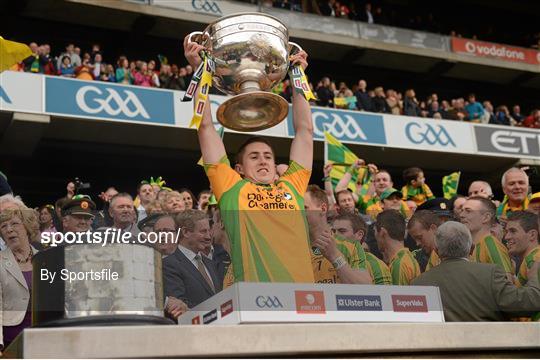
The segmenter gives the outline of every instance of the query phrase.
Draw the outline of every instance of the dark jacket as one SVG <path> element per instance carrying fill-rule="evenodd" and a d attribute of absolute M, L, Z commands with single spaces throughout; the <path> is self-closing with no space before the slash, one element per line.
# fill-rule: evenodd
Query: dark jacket
<path fill-rule="evenodd" d="M 166 257 L 163 261 L 163 271 L 165 295 L 172 296 L 181 300 L 186 303 L 189 308 L 192 308 L 211 297 L 222 289 L 222 282 L 220 282 L 216 273 L 216 268 L 214 263 L 202 255 L 202 260 L 209 273 L 215 288 L 214 292 L 198 270 L 188 258 L 177 248 L 174 253 Z"/>
<path fill-rule="evenodd" d="M 446 321 L 502 321 L 514 316 L 531 316 L 536 312 L 540 311 L 540 285 L 535 277 L 528 280 L 527 286 L 517 287 L 507 279 L 505 272 L 499 265 L 471 262 L 464 259 L 445 259 L 441 264 L 422 274 L 412 281 L 412 285 L 435 286 L 439 287 Z"/>
<path fill-rule="evenodd" d="M 363 91 L 357 91 L 353 94 L 356 96 L 357 100 L 357 106 L 359 110 L 369 111 L 373 111 L 373 106 L 371 97 L 368 95 L 367 91 L 361 92 Z"/>

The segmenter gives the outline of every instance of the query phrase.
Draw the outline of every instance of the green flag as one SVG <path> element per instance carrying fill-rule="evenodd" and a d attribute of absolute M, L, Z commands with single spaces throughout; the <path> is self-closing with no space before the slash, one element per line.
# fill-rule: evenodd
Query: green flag
<path fill-rule="evenodd" d="M 221 139 L 223 139 L 224 133 L 224 128 L 222 125 L 217 131 Z M 198 162 L 197 165 L 204 166 L 204 164 L 202 156 L 201 157 Z"/>
<path fill-rule="evenodd" d="M 330 173 L 330 176 L 334 189 L 339 181 L 346 172 L 350 165 L 352 165 L 358 158 L 354 153 L 329 133 L 326 131 L 324 132 L 325 138 L 325 163 L 335 163 Z M 358 179 L 362 179 L 363 184 L 370 174 L 365 167 L 361 167 L 357 173 L 353 175 L 348 187 L 352 192 L 356 191 Z"/>
<path fill-rule="evenodd" d="M 450 199 L 456 195 L 458 189 L 460 176 L 460 172 L 455 172 L 451 174 L 443 177 L 442 181 L 444 198 L 446 199 Z"/>

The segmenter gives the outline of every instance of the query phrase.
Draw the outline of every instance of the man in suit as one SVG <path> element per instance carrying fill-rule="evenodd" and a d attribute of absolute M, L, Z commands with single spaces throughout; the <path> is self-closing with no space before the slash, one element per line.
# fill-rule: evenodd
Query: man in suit
<path fill-rule="evenodd" d="M 190 209 L 179 213 L 176 218 L 177 226 L 181 229 L 178 247 L 175 252 L 163 260 L 163 266 L 165 295 L 179 299 L 186 303 L 188 307 L 192 308 L 220 291 L 222 287 L 217 275 L 215 265 L 201 253 L 207 243 L 211 242 L 211 234 L 208 216 L 203 211 Z"/>
<path fill-rule="evenodd" d="M 540 285 L 538 281 L 539 263 L 535 264 L 528 272 L 529 281 L 525 287 L 517 287 L 507 279 L 505 272 L 499 265 L 493 264 L 470 262 L 468 258 L 472 244 L 472 236 L 466 226 L 457 222 L 450 221 L 443 224 L 437 229 L 435 243 L 436 251 L 441 259 L 441 263 L 412 281 L 412 285 L 435 286 L 439 287 L 446 321 L 503 321 L 509 317 L 522 316 L 529 316 L 536 311 L 540 311 Z"/>

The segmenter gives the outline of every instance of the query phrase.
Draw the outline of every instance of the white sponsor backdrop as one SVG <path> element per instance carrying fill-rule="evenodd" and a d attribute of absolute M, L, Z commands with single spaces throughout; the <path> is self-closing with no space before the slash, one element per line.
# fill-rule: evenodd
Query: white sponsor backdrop
<path fill-rule="evenodd" d="M 0 74 L 0 110 L 5 111 L 16 111 L 36 113 L 43 113 L 43 85 L 44 77 L 40 75 L 17 72 L 5 71 Z"/>
<path fill-rule="evenodd" d="M 400 148 L 457 153 L 465 153 L 472 154 L 476 153 L 476 148 L 471 124 L 461 122 L 418 118 L 401 116 L 385 115 L 384 119 L 387 141 L 387 146 Z"/>
<path fill-rule="evenodd" d="M 178 324 L 207 325 L 260 323 L 321 322 L 445 322 L 438 288 L 423 286 L 396 286 L 325 284 L 261 283 L 241 283 L 236 283 L 185 313 L 178 320 Z"/>

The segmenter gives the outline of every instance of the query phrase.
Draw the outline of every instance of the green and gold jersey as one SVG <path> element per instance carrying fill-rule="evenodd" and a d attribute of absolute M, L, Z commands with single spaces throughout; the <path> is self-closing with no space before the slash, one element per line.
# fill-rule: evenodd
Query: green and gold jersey
<path fill-rule="evenodd" d="M 205 169 L 211 185 L 212 190 L 216 197 L 223 222 L 231 243 L 231 256 L 234 281 L 257 282 L 291 282 L 314 283 L 310 260 L 310 250 L 307 223 L 305 219 L 303 198 L 308 185 L 311 172 L 292 160 L 287 171 L 274 184 L 257 184 L 243 178 L 230 167 L 228 160 L 224 157 L 218 164 L 205 165 Z"/>
<path fill-rule="evenodd" d="M 334 236 L 335 241 L 338 249 L 343 255 L 346 261 L 352 269 L 367 269 L 366 253 L 365 252 L 358 242 Z M 340 281 L 336 271 L 330 261 L 324 257 L 318 248 L 312 248 L 311 259 L 314 277 L 316 283 L 339 283 Z"/>
<path fill-rule="evenodd" d="M 517 277 L 518 282 L 522 286 L 526 284 L 528 280 L 528 274 L 527 276 L 528 271 L 532 266 L 536 262 L 540 262 L 540 246 L 537 246 L 531 251 L 526 255 L 525 255 L 521 264 L 519 270 Z"/>
<path fill-rule="evenodd" d="M 426 267 L 425 271 L 429 271 L 432 268 L 440 264 L 440 259 L 437 253 L 434 250 L 432 251 L 427 264 Z"/>
<path fill-rule="evenodd" d="M 430 200 L 435 198 L 431 190 L 427 184 L 423 184 L 420 188 L 415 188 L 410 185 L 403 186 L 402 190 L 403 196 L 403 200 L 411 200 L 415 202 L 419 206 L 425 202 L 425 201 Z"/>
<path fill-rule="evenodd" d="M 507 273 L 513 273 L 512 264 L 508 252 L 507 248 L 497 239 L 493 235 L 488 235 L 482 239 L 479 243 L 475 245 L 473 252 L 471 256 L 471 260 L 476 262 L 483 263 L 488 263 L 497 264 L 501 266 L 503 270 Z"/>
<path fill-rule="evenodd" d="M 378 285 L 392 285 L 392 278 L 389 267 L 380 259 L 371 253 L 366 251 L 366 257 L 368 270 L 372 278 L 373 284 Z"/>
<path fill-rule="evenodd" d="M 395 285 L 409 285 L 413 279 L 420 275 L 421 271 L 418 263 L 411 252 L 406 248 L 401 248 L 391 260 L 389 266 L 392 278 L 392 283 Z"/>

